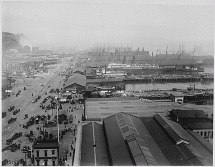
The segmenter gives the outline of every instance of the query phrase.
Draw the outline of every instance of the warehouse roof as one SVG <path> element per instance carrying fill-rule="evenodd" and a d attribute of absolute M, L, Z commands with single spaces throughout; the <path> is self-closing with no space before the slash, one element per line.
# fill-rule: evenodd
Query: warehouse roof
<path fill-rule="evenodd" d="M 85 69 L 81 67 L 76 67 L 73 69 L 73 73 L 80 72 L 84 74 L 85 73 Z"/>
<path fill-rule="evenodd" d="M 74 74 L 68 78 L 68 79 L 65 84 L 65 88 L 75 83 L 80 85 L 84 87 L 86 86 L 86 76 L 82 75 L 78 73 L 76 73 Z"/>
<path fill-rule="evenodd" d="M 187 165 L 191 166 L 192 165 L 198 166 L 207 165 L 212 165 L 213 163 L 213 157 L 211 153 L 204 145 L 204 143 L 202 143 L 198 140 L 198 137 L 194 137 L 184 129 L 177 123 L 169 120 L 161 116 L 160 119 L 169 124 L 167 125 L 162 126 L 162 121 L 157 121 L 158 114 L 157 116 L 157 114 L 152 118 L 141 118 L 141 119 L 146 127 L 150 134 L 158 145 L 161 150 L 172 166 L 173 165 L 181 165 L 179 166 Z M 180 142 L 176 144 L 176 143 L 174 139 L 177 139 L 175 135 L 176 134 L 178 134 L 178 137 L 184 139 L 189 142 L 189 144 L 185 142 Z M 173 131 L 170 132 L 167 128 L 168 128 L 171 127 Z"/>
<path fill-rule="evenodd" d="M 151 117 L 156 113 L 161 113 L 165 115 L 167 115 L 169 110 L 176 109 L 183 109 L 184 107 L 180 104 L 173 102 L 155 102 L 151 100 L 143 99 L 145 100 L 139 100 L 139 99 L 134 97 L 134 98 L 125 97 L 123 98 L 98 98 L 94 99 L 92 98 L 88 98 L 85 103 L 85 107 L 86 111 L 87 119 L 98 118 L 105 118 L 109 116 L 120 112 L 124 112 L 140 117 L 147 116 L 151 116 Z"/>
<path fill-rule="evenodd" d="M 120 113 L 111 116 L 105 119 L 104 120 L 104 129 L 107 136 L 107 140 L 112 163 L 113 166 L 120 165 L 140 165 L 144 166 L 149 165 L 170 165 L 166 159 L 149 133 L 139 118 L 125 113 Z"/>
<path fill-rule="evenodd" d="M 81 157 L 81 166 L 105 166 L 109 166 L 108 156 L 107 154 L 107 150 L 105 142 L 104 134 L 102 125 L 98 123 L 94 122 L 90 122 L 85 125 L 83 125 L 82 130 L 82 138 Z M 95 143 L 95 148 L 94 146 Z"/>
<path fill-rule="evenodd" d="M 170 114 L 172 114 L 178 117 L 179 118 L 183 118 L 181 119 L 188 118 L 207 118 L 204 112 L 205 111 L 199 110 L 182 110 L 178 109 L 180 110 L 174 110 L 170 111 Z"/>

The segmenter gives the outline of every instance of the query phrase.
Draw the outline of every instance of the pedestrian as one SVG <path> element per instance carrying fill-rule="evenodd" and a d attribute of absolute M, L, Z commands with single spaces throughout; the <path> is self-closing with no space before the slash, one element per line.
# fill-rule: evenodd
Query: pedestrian
<path fill-rule="evenodd" d="M 33 92 L 32 95 L 33 97 Z"/>
<path fill-rule="evenodd" d="M 71 151 L 70 153 L 70 157 L 72 155 Z"/>

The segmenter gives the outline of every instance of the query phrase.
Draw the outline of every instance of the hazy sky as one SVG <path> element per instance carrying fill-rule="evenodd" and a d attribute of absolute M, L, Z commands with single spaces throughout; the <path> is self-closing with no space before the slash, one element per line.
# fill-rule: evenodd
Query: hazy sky
<path fill-rule="evenodd" d="M 2 1 L 2 30 L 7 32 L 18 33 L 22 33 L 28 38 L 21 44 L 27 44 L 31 46 L 47 47 L 54 46 L 70 46 L 78 49 L 96 46 L 96 43 L 108 45 L 108 43 L 117 46 L 131 46 L 135 49 L 145 47 L 146 50 L 156 50 L 160 49 L 164 52 L 168 45 L 169 51 L 178 51 L 179 44 L 183 41 L 185 45 L 185 50 L 193 50 L 194 46 L 197 46 L 205 52 L 213 52 L 214 46 L 214 6 L 201 4 L 202 5 L 168 4 L 142 4 L 137 1 L 111 1 L 89 1 L 85 0 L 80 3 L 80 1 L 54 2 L 48 1 L 26 2 Z"/>

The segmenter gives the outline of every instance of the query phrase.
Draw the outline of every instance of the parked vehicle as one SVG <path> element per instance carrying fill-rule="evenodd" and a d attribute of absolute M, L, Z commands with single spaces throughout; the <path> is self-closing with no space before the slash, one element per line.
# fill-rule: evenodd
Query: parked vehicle
<path fill-rule="evenodd" d="M 17 118 L 11 118 L 8 120 L 8 124 L 10 124 L 16 121 Z"/>
<path fill-rule="evenodd" d="M 4 118 L 7 114 L 7 112 L 2 112 L 2 118 Z"/>

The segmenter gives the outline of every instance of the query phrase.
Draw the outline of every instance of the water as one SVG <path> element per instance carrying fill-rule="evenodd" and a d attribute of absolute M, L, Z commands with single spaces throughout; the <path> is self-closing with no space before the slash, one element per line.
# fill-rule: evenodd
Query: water
<path fill-rule="evenodd" d="M 155 83 L 137 84 L 126 84 L 125 86 L 125 90 L 128 91 L 136 91 L 153 90 L 158 90 L 156 89 L 163 90 L 169 90 L 173 88 L 182 89 L 187 89 L 187 87 L 191 87 L 189 86 L 195 84 L 195 87 L 198 89 L 213 89 L 214 87 L 214 82 L 188 82 L 186 83 Z M 214 73 L 214 67 L 208 66 L 210 67 L 202 67 L 204 68 L 204 72 L 202 73 Z"/>
<path fill-rule="evenodd" d="M 190 82 L 186 82 L 188 83 L 156 83 L 140 84 L 126 84 L 125 86 L 125 90 L 128 91 L 137 91 L 154 90 L 158 90 L 156 89 L 163 90 L 169 90 L 173 88 L 182 89 L 187 89 L 188 86 L 189 88 L 191 84 L 193 86 L 195 83 L 195 88 L 198 89 L 213 89 L 214 87 L 214 82 L 194 82 L 196 83 Z"/>

